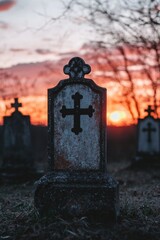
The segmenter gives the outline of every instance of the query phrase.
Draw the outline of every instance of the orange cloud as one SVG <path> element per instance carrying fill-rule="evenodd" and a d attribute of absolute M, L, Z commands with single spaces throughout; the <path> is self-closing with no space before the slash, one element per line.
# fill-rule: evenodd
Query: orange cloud
<path fill-rule="evenodd" d="M 16 1 L 14 0 L 1 0 L 0 3 L 0 11 L 6 11 L 13 7 L 16 3 Z"/>
<path fill-rule="evenodd" d="M 7 99 L 14 97 L 18 97 L 34 95 L 37 96 L 46 94 L 48 88 L 52 87 L 57 84 L 60 79 L 64 78 L 61 67 L 65 64 L 57 65 L 57 62 L 46 61 L 44 62 L 40 62 L 34 63 L 18 64 L 8 68 L 0 68 L 0 83 L 1 81 L 0 90 L 0 98 Z M 15 49 L 15 51 L 20 50 L 22 49 Z"/>

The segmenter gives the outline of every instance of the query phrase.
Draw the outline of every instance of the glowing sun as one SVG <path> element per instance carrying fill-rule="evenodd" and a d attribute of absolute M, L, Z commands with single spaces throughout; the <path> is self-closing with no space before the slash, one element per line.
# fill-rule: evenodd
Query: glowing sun
<path fill-rule="evenodd" d="M 116 123 L 118 123 L 124 120 L 126 116 L 125 112 L 121 111 L 113 111 L 115 112 L 111 112 L 109 115 L 109 118 L 111 122 Z"/>

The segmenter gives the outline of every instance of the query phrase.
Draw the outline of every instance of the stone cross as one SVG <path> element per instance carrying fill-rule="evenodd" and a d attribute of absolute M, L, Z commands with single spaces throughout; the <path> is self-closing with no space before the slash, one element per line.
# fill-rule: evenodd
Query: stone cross
<path fill-rule="evenodd" d="M 14 108 L 15 108 L 15 112 L 18 112 L 20 110 L 17 108 L 22 107 L 22 103 L 20 103 L 18 102 L 18 98 L 13 99 L 16 101 L 13 103 L 11 103 L 11 107 Z"/>
<path fill-rule="evenodd" d="M 96 216 L 96 220 L 105 218 L 110 222 L 115 221 L 119 213 L 118 190 L 118 183 L 107 173 L 107 159 L 106 148 L 107 144 L 106 135 L 106 89 L 96 85 L 94 81 L 85 77 L 85 74 L 90 73 L 91 69 L 89 65 L 85 63 L 83 59 L 76 57 L 70 60 L 68 64 L 64 66 L 64 73 L 70 76 L 68 79 L 62 80 L 54 87 L 48 90 L 48 164 L 48 168 L 49 172 L 43 177 L 38 182 L 35 194 L 35 205 L 40 214 L 53 214 L 69 216 Z"/>
<path fill-rule="evenodd" d="M 83 115 L 89 115 L 87 116 L 92 117 L 94 111 L 95 111 L 91 105 L 90 104 L 88 108 L 80 108 L 80 100 L 83 99 L 83 96 L 77 92 L 73 95 L 72 94 L 72 98 L 74 101 L 74 108 L 67 109 L 65 105 L 63 105 L 61 110 L 59 111 L 63 114 L 62 115 L 63 118 L 67 116 L 68 115 L 73 115 L 74 117 L 74 126 L 71 130 L 77 135 L 83 130 L 80 126 L 80 116 Z"/>
<path fill-rule="evenodd" d="M 152 132 L 155 132 L 157 130 L 154 128 L 152 128 L 152 124 L 150 122 L 147 124 L 147 128 L 143 128 L 143 131 L 146 132 L 147 132 L 147 141 L 150 143 L 152 141 L 151 136 Z"/>
<path fill-rule="evenodd" d="M 154 109 L 151 108 L 151 105 L 148 105 L 148 108 L 144 110 L 144 111 L 148 113 L 148 116 L 151 116 L 151 113 L 155 112 Z"/>

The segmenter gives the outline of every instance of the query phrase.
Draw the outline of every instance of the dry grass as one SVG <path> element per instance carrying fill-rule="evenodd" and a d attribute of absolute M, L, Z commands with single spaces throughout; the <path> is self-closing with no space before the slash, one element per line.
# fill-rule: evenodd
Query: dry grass
<path fill-rule="evenodd" d="M 38 214 L 34 208 L 33 201 L 34 188 L 32 183 L 28 183 L 19 185 L 0 185 L 0 240 L 34 240 L 40 239 L 71 240 L 75 239 L 80 240 L 146 240 L 160 240 L 160 188 L 159 184 L 160 174 L 160 169 L 150 169 L 135 171 L 127 169 L 125 164 L 115 163 L 109 166 L 111 172 L 120 183 L 120 195 L 121 215 L 118 223 L 114 227 L 105 226 L 99 223 L 91 225 L 85 217 L 78 219 L 67 221 L 58 217 L 54 219 L 44 219 L 39 218 Z"/>

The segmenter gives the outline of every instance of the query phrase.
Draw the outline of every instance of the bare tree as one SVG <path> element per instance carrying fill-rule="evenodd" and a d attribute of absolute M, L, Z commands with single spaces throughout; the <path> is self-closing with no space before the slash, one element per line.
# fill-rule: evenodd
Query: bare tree
<path fill-rule="evenodd" d="M 142 113 L 141 106 L 143 102 L 152 104 L 155 108 L 157 117 L 158 117 L 158 110 L 157 110 L 160 99 L 160 94 L 158 94 L 160 90 L 160 0 L 133 0 L 129 1 L 125 0 L 114 1 L 104 0 L 93 0 L 82 2 L 84 1 L 78 1 L 72 2 L 70 8 L 75 11 L 77 5 L 82 8 L 83 16 L 85 13 L 85 19 L 96 33 L 96 37 L 95 41 L 91 43 L 95 53 L 96 48 L 96 60 L 100 70 L 103 74 L 100 75 L 105 79 L 107 85 L 111 80 L 118 84 L 121 91 L 121 95 L 119 95 L 119 102 L 125 106 L 131 115 L 133 120 L 141 116 Z M 105 74 L 108 70 L 110 74 Z M 141 85 L 141 89 L 139 89 L 139 85 Z"/>

